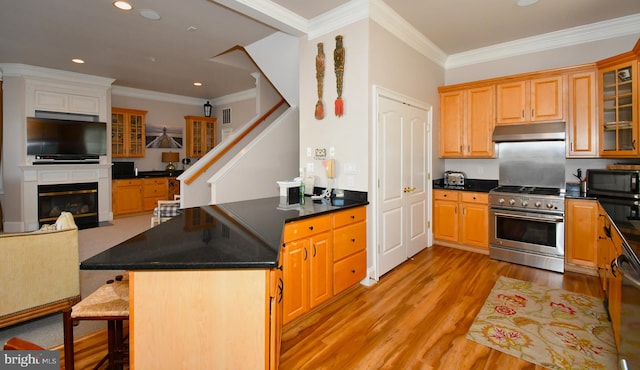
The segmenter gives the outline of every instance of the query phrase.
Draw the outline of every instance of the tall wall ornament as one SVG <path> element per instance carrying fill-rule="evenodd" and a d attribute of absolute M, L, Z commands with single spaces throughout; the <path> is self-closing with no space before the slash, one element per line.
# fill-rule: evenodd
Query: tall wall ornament
<path fill-rule="evenodd" d="M 315 110 L 315 118 L 320 120 L 324 118 L 324 106 L 322 101 L 323 93 L 323 83 L 325 68 L 325 56 L 323 48 L 323 43 L 317 43 L 316 68 L 316 73 L 317 87 L 318 99 L 316 103 Z"/>
<path fill-rule="evenodd" d="M 342 99 L 343 79 L 344 72 L 345 54 L 345 50 L 343 46 L 343 36 L 339 34 L 336 38 L 336 47 L 334 51 L 334 68 L 336 76 L 337 96 L 335 103 L 335 115 L 339 117 L 343 115 L 344 111 L 344 103 Z"/>

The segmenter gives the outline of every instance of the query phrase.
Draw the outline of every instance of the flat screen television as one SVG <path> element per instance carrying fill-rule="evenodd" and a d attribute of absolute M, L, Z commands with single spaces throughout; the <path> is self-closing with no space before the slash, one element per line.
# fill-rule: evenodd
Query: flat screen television
<path fill-rule="evenodd" d="M 82 121 L 59 119 L 27 117 L 27 154 L 36 156 L 36 159 L 53 160 L 76 160 L 97 159 L 102 155 L 107 155 L 107 124 L 103 122 Z"/>

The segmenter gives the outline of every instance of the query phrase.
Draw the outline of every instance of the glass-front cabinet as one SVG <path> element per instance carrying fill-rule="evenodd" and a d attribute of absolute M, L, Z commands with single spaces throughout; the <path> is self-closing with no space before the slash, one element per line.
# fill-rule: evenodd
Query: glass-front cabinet
<path fill-rule="evenodd" d="M 216 143 L 216 118 L 192 116 L 185 116 L 186 124 L 186 156 L 192 158 L 199 158 L 205 155 L 209 151 L 215 147 Z"/>
<path fill-rule="evenodd" d="M 130 109 L 118 108 L 112 107 L 112 123 L 111 127 L 112 141 L 112 157 L 128 158 L 137 157 L 144 157 L 145 153 L 145 119 L 147 111 Z"/>
<path fill-rule="evenodd" d="M 637 75 L 638 69 L 638 62 L 636 58 L 628 61 L 599 69 L 600 103 L 600 156 L 605 157 L 623 157 L 636 156 L 640 153 L 638 139 L 638 98 L 637 89 L 638 79 Z"/>

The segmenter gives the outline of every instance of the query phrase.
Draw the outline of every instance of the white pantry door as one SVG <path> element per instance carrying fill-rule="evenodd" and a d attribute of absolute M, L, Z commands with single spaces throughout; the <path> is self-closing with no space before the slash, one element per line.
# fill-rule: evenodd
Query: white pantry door
<path fill-rule="evenodd" d="M 378 103 L 378 202 L 380 206 L 378 217 L 378 265 L 377 272 L 379 277 L 389 271 L 426 247 L 428 243 L 427 219 L 428 215 L 428 194 L 427 177 L 429 153 L 427 132 L 428 126 L 428 111 L 387 97 L 380 96 Z"/>

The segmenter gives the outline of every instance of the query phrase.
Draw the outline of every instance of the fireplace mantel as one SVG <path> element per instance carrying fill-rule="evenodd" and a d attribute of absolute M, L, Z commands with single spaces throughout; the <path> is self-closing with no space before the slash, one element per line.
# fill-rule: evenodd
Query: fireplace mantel
<path fill-rule="evenodd" d="M 45 165 L 27 165 L 21 166 L 23 174 L 23 223 L 21 227 L 17 225 L 20 230 L 8 230 L 11 231 L 30 231 L 39 229 L 38 215 L 37 192 L 38 185 L 47 185 L 77 183 L 94 182 L 98 182 L 98 195 L 99 221 L 108 221 L 112 219 L 111 207 L 110 164 L 63 164 L 61 165 L 51 164 Z"/>

